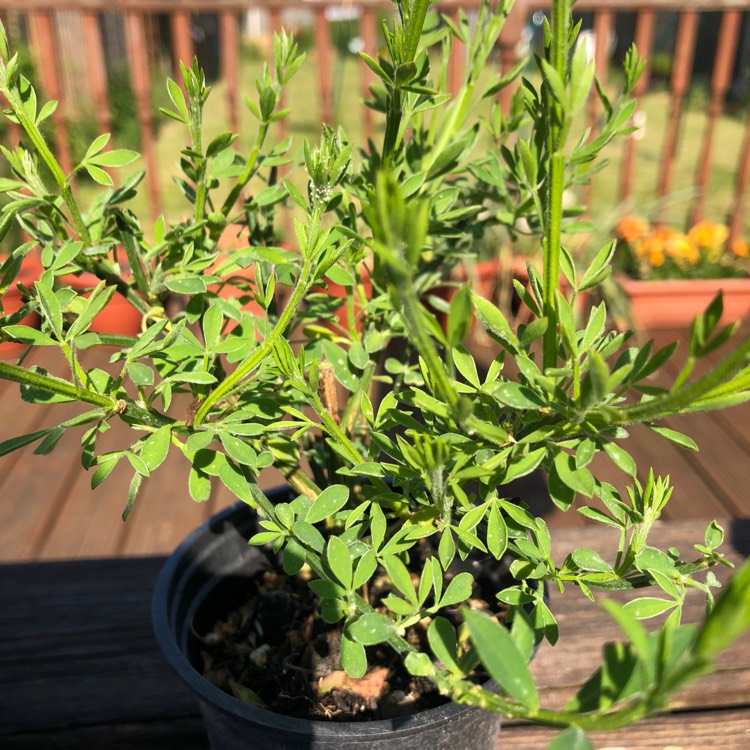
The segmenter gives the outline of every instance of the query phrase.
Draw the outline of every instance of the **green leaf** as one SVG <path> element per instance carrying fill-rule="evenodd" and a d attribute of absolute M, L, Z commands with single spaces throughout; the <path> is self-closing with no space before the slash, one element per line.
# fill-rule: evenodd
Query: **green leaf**
<path fill-rule="evenodd" d="M 463 572 L 456 575 L 449 583 L 440 599 L 439 607 L 446 607 L 458 604 L 470 598 L 472 594 L 473 582 L 473 576 L 467 572 Z"/>
<path fill-rule="evenodd" d="M 328 519 L 345 506 L 349 498 L 349 488 L 343 485 L 331 485 L 322 491 L 313 503 L 308 512 L 305 519 L 306 522 L 312 524 Z"/>
<path fill-rule="evenodd" d="M 396 633 L 394 622 L 386 616 L 379 613 L 374 612 L 363 615 L 349 625 L 349 635 L 358 642 L 364 645 L 376 645 L 380 643 L 387 642 Z"/>
<path fill-rule="evenodd" d="M 500 383 L 492 389 L 492 395 L 500 402 L 514 409 L 538 409 L 547 405 L 545 401 L 528 388 L 517 383 L 508 381 Z"/>
<path fill-rule="evenodd" d="M 364 646 L 352 637 L 350 631 L 351 626 L 347 624 L 344 629 L 341 641 L 340 652 L 341 665 L 349 676 L 358 679 L 364 676 L 367 670 L 367 660 Z"/>
<path fill-rule="evenodd" d="M 579 548 L 572 553 L 573 562 L 580 568 L 587 571 L 613 573 L 612 567 L 594 550 L 587 548 Z"/>
<path fill-rule="evenodd" d="M 568 727 L 549 744 L 547 750 L 593 750 L 593 745 L 586 735 L 585 731 L 577 727 Z"/>
<path fill-rule="evenodd" d="M 116 168 L 125 166 L 132 163 L 140 157 L 137 152 L 127 149 L 115 149 L 110 151 L 102 153 L 94 157 L 89 159 L 90 164 L 95 164 L 99 166 Z"/>
<path fill-rule="evenodd" d="M 202 471 L 198 470 L 194 467 L 191 467 L 189 478 L 189 491 L 192 499 L 198 502 L 205 502 L 209 500 L 211 495 L 211 482 L 209 476 Z"/>
<path fill-rule="evenodd" d="M 699 450 L 698 446 L 692 438 L 677 431 L 658 425 L 651 423 L 646 423 L 649 429 L 675 444 L 683 448 L 694 451 L 698 451 Z"/>
<path fill-rule="evenodd" d="M 87 150 L 83 161 L 87 161 L 101 152 L 106 146 L 109 141 L 111 136 L 108 132 L 97 137 L 96 137 Z"/>
<path fill-rule="evenodd" d="M 554 466 L 558 476 L 562 482 L 574 491 L 582 494 L 589 498 L 593 496 L 595 488 L 595 484 L 593 476 L 587 468 L 576 469 L 574 457 L 561 450 L 554 459 Z"/>
<path fill-rule="evenodd" d="M 167 457 L 171 443 L 171 429 L 169 424 L 158 429 L 148 437 L 144 443 L 140 453 L 141 457 L 150 471 L 153 471 L 159 467 Z"/>
<path fill-rule="evenodd" d="M 346 543 L 336 536 L 332 536 L 328 541 L 326 552 L 326 560 L 331 571 L 339 583 L 347 590 L 351 590 L 353 574 L 353 568 L 351 556 Z"/>
<path fill-rule="evenodd" d="M 127 502 L 122 514 L 122 520 L 126 521 L 133 508 L 143 480 L 142 474 L 136 472 L 133 477 L 129 486 Z"/>
<path fill-rule="evenodd" d="M 6 440 L 0 443 L 0 456 L 4 456 L 10 453 L 34 442 L 44 437 L 49 433 L 50 429 L 44 429 Z"/>
<path fill-rule="evenodd" d="M 750 561 L 746 561 L 734 575 L 713 609 L 706 619 L 698 635 L 696 646 L 696 655 L 710 662 L 736 639 L 750 628 Z"/>
<path fill-rule="evenodd" d="M 58 299 L 55 293 L 45 278 L 40 278 L 36 283 L 34 287 L 38 299 L 40 304 L 41 311 L 58 339 L 62 340 L 63 336 L 62 330 L 63 326 L 62 308 Z"/>
<path fill-rule="evenodd" d="M 182 372 L 172 375 L 165 379 L 167 382 L 184 383 L 204 385 L 210 385 L 218 381 L 216 377 L 210 373 L 197 371 L 193 372 L 188 371 L 186 372 Z"/>
<path fill-rule="evenodd" d="M 458 649 L 456 632 L 452 624 L 445 617 L 437 616 L 432 621 L 429 626 L 427 634 L 430 647 L 435 656 L 447 669 L 455 674 L 461 674 L 462 670 L 459 664 Z"/>
<path fill-rule="evenodd" d="M 55 346 L 59 343 L 46 334 L 37 329 L 22 325 L 12 325 L 1 328 L 5 333 L 13 339 L 22 343 L 38 346 Z"/>
<path fill-rule="evenodd" d="M 358 589 L 371 579 L 377 569 L 377 557 L 374 551 L 370 549 L 359 559 L 353 576 L 352 585 L 352 589 Z"/>
<path fill-rule="evenodd" d="M 383 556 L 382 561 L 386 571 L 392 582 L 399 592 L 404 595 L 412 605 L 417 606 L 418 602 L 417 595 L 408 570 L 404 563 L 400 559 L 394 555 Z"/>
<path fill-rule="evenodd" d="M 110 175 L 104 170 L 92 164 L 86 164 L 85 169 L 94 181 L 103 186 L 112 187 L 114 183 Z"/>
<path fill-rule="evenodd" d="M 539 701 L 535 685 L 526 661 L 521 654 L 507 629 L 485 614 L 475 610 L 464 609 L 463 614 L 479 658 L 495 682 L 508 694 L 533 712 L 539 708 Z"/>
<path fill-rule="evenodd" d="M 490 509 L 488 519 L 486 537 L 487 547 L 489 551 L 497 560 L 501 559 L 507 548 L 508 540 L 508 531 L 506 523 L 498 509 L 497 505 L 493 504 Z"/>
<path fill-rule="evenodd" d="M 468 334 L 472 318 L 471 291 L 471 285 L 467 283 L 458 290 L 451 300 L 448 317 L 448 326 L 447 330 L 449 346 L 455 347 L 461 344 Z"/>
<path fill-rule="evenodd" d="M 545 458 L 547 451 L 547 447 L 543 446 L 523 455 L 523 451 L 518 451 L 520 458 L 517 459 L 513 454 L 506 471 L 504 480 L 506 483 L 521 477 L 526 476 L 536 470 Z"/>
<path fill-rule="evenodd" d="M 206 311 L 203 317 L 202 326 L 205 344 L 208 351 L 212 351 L 215 346 L 218 342 L 220 336 L 223 323 L 223 315 L 221 310 L 218 305 L 212 305 Z"/>
<path fill-rule="evenodd" d="M 623 608 L 630 614 L 638 620 L 647 619 L 663 614 L 676 606 L 676 602 L 672 600 L 666 600 L 655 597 L 644 597 L 627 602 Z"/>
<path fill-rule="evenodd" d="M 292 576 L 296 575 L 304 566 L 306 559 L 306 549 L 294 539 L 289 539 L 284 547 L 283 560 L 282 562 L 284 571 L 287 575 Z"/>
<path fill-rule="evenodd" d="M 506 318 L 500 310 L 489 301 L 476 293 L 472 293 L 471 298 L 473 304 L 478 318 L 487 331 L 516 348 L 518 344 L 518 340 Z"/>
<path fill-rule="evenodd" d="M 141 362 L 130 362 L 127 366 L 127 371 L 130 378 L 135 385 L 143 387 L 154 386 L 155 378 L 154 372 L 151 367 Z"/>
<path fill-rule="evenodd" d="M 242 440 L 232 435 L 222 433 L 218 436 L 228 456 L 238 463 L 255 468 L 257 464 L 258 455 L 252 447 Z"/>
<path fill-rule="evenodd" d="M 622 471 L 629 476 L 634 478 L 637 473 L 637 467 L 636 463 L 629 453 L 616 444 L 607 442 L 604 446 L 604 450 L 615 465 Z"/>
<path fill-rule="evenodd" d="M 306 522 L 299 521 L 294 523 L 291 530 L 294 535 L 300 541 L 312 549 L 319 553 L 323 552 L 325 545 L 325 541 L 321 533 L 312 525 Z"/>

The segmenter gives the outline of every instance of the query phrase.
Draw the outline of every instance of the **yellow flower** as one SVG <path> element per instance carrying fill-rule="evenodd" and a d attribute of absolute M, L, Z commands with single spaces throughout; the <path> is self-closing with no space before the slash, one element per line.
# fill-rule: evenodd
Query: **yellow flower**
<path fill-rule="evenodd" d="M 673 233 L 667 243 L 667 254 L 678 262 L 686 262 L 691 265 L 696 265 L 700 259 L 700 254 L 696 245 L 689 236 L 679 233 Z"/>
<path fill-rule="evenodd" d="M 693 226 L 687 234 L 690 239 L 696 246 L 711 249 L 716 249 L 722 247 L 728 238 L 729 232 L 728 228 L 722 224 L 703 221 Z"/>

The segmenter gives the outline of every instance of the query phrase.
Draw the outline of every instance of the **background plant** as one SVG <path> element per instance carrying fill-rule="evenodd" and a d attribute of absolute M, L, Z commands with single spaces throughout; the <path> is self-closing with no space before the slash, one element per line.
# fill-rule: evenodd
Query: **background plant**
<path fill-rule="evenodd" d="M 637 421 L 688 448 L 690 439 L 657 424 L 663 417 L 732 405 L 748 398 L 750 339 L 736 343 L 728 357 L 700 377 L 691 377 L 696 361 L 732 337 L 735 326 L 718 329 L 720 298 L 693 324 L 689 360 L 671 389 L 644 382 L 670 358 L 675 348 L 630 347 L 627 334 L 607 330 L 605 305 L 594 307 L 579 329 L 573 317 L 574 300 L 609 275 L 615 243 L 608 243 L 580 270 L 565 247 L 581 209 L 563 209 L 563 191 L 590 178 L 602 147 L 630 128 L 631 92 L 643 64 L 633 49 L 626 59 L 623 96 L 613 101 L 599 87 L 581 49 L 571 54 L 576 34 L 567 0 L 556 0 L 538 66 L 541 85 L 524 79 L 511 113 L 475 120 L 475 106 L 511 82 L 521 67 L 484 85 L 478 79 L 511 3 L 483 4 L 475 35 L 465 17 L 439 26 L 426 0 L 397 3 L 397 19 L 383 29 L 386 51 L 378 60 L 361 55 L 379 79 L 368 105 L 384 115 L 381 143 L 351 144 L 343 131 L 324 127 L 318 144 L 305 142 L 297 160 L 291 142 L 274 143 L 271 125 L 285 116 L 281 92 L 304 61 L 292 39 L 282 32 L 247 104 L 258 125 L 249 155 L 236 154 L 230 132 L 204 142 L 202 116 L 209 93 L 197 62 L 181 68 L 185 92 L 170 80 L 168 116 L 183 124 L 188 138 L 177 183 L 192 209 L 177 225 L 160 219 L 149 229 L 128 208 L 143 174 L 103 190 L 88 212 L 80 209 L 71 185 L 81 171 L 106 184 L 106 170 L 130 163 L 137 155 L 96 139 L 71 175 L 64 174 L 38 128 L 48 114 L 1 37 L 0 88 L 27 137 L 18 148 L 2 150 L 14 176 L 5 182 L 0 238 L 16 223 L 30 236 L 0 267 L 3 290 L 12 283 L 23 256 L 40 250 L 44 270 L 24 306 L 42 313 L 39 332 L 5 317 L 1 333 L 15 340 L 60 351 L 58 370 L 0 363 L 0 376 L 20 383 L 23 399 L 44 404 L 77 401 L 81 413 L 58 425 L 0 443 L 0 455 L 34 442 L 40 454 L 51 452 L 65 431 L 82 428 L 83 461 L 96 487 L 123 461 L 134 470 L 125 512 L 171 450 L 184 455 L 189 495 L 198 503 L 209 498 L 214 477 L 259 512 L 261 530 L 251 542 L 273 545 L 289 575 L 309 566 L 322 618 L 343 624 L 341 663 L 351 676 L 367 671 L 367 646 L 387 641 L 413 673 L 427 675 L 452 699 L 568 729 L 554 747 L 585 747 L 584 730 L 620 726 L 664 707 L 669 693 L 708 668 L 711 659 L 750 620 L 747 568 L 713 609 L 713 577 L 697 575 L 721 561 L 722 530 L 713 523 L 690 558 L 650 547 L 646 538 L 672 491 L 666 480 L 652 476 L 642 486 L 623 442 L 630 424 Z M 543 709 L 526 664 L 536 643 L 557 640 L 557 624 L 543 596 L 541 583 L 593 592 L 654 586 L 657 592 L 622 607 L 606 604 L 629 642 L 605 648 L 602 671 L 562 712 Z M 497 307 L 462 285 L 447 306 L 444 328 L 429 303 L 463 253 L 460 239 L 476 225 L 511 224 L 523 219 L 539 239 L 545 266 L 529 266 L 530 288 L 518 289 L 534 320 L 514 330 Z M 573 550 L 561 563 L 552 559 L 550 530 L 507 490 L 509 482 L 539 469 L 546 473 L 553 503 L 620 530 L 616 551 Z M 472 595 L 472 575 L 451 573 L 452 563 L 474 552 L 497 559 L 510 554 L 514 585 L 497 594 L 508 607 L 509 630 L 468 608 L 459 632 L 440 615 L 441 608 L 465 603 Z M 115 293 L 142 312 L 144 332 L 136 339 L 92 333 L 91 320 Z M 444 93 L 445 63 L 455 38 L 465 40 L 470 54 L 465 81 L 455 99 Z M 474 317 L 497 344 L 498 355 L 483 373 L 464 344 Z M 571 121 L 594 91 L 604 109 L 601 130 L 572 140 Z M 273 463 L 294 489 L 290 502 L 272 503 L 257 483 L 260 471 Z M 589 465 L 602 452 L 634 483 L 624 496 L 595 476 Z M 684 596 L 693 587 L 703 593 L 711 611 L 700 630 L 680 624 Z M 279 210 L 287 202 L 296 208 L 294 249 L 273 246 Z M 101 453 L 96 442 L 116 418 L 133 427 L 132 443 Z M 384 572 L 393 588 L 378 612 L 363 597 L 363 586 Z M 80 350 L 115 344 L 111 370 L 85 369 Z M 418 652 L 404 637 L 406 627 L 428 617 L 431 654 Z M 429 536 L 436 549 L 412 579 L 407 567 L 410 549 Z M 86 270 L 101 280 L 87 298 L 65 284 L 64 276 Z M 503 691 L 494 695 L 465 680 L 481 660 Z M 245 240 L 239 250 L 222 253 L 221 236 L 239 232 Z M 347 289 L 344 300 L 314 293 L 334 282 Z M 298 166 L 307 174 L 307 191 L 298 189 L 289 171 Z M 498 149 L 476 156 L 479 136 L 497 141 Z M 661 616 L 662 627 L 648 636 L 640 620 Z M 557 290 L 561 271 L 568 278 L 569 296 Z M 238 286 L 238 296 L 222 296 L 227 286 Z M 605 678 L 612 691 L 591 689 Z"/>
<path fill-rule="evenodd" d="M 665 226 L 652 227 L 644 220 L 634 216 L 625 216 L 617 225 L 618 245 L 616 263 L 619 268 L 635 278 L 646 279 L 705 279 L 746 277 L 750 268 L 748 258 L 748 244 L 742 240 L 729 241 L 729 230 L 725 225 L 703 221 L 692 226 L 685 234 Z"/>

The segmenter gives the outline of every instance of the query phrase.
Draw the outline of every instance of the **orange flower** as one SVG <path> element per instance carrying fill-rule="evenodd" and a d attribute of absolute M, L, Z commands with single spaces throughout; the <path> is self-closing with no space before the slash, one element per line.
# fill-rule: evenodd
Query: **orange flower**
<path fill-rule="evenodd" d="M 740 240 L 736 240 L 731 244 L 731 249 L 734 255 L 740 258 L 747 258 L 750 251 L 750 247 L 746 241 Z"/>
<path fill-rule="evenodd" d="M 623 240 L 627 242 L 633 242 L 643 238 L 647 235 L 649 228 L 648 222 L 638 217 L 630 215 L 625 215 L 618 223 L 616 229 L 618 236 Z"/>
<path fill-rule="evenodd" d="M 664 255 L 661 251 L 654 249 L 649 255 L 649 262 L 652 267 L 658 267 L 664 264 L 665 259 Z"/>

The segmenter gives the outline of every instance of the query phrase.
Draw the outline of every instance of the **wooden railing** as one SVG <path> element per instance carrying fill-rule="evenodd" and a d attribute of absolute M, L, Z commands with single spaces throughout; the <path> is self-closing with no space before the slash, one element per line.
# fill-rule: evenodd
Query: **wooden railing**
<path fill-rule="evenodd" d="M 376 54 L 378 16 L 394 8 L 390 0 L 118 0 L 0 0 L 0 13 L 19 42 L 27 43 L 37 80 L 45 95 L 62 103 L 53 117 L 55 147 L 64 170 L 74 165 L 64 123 L 86 98 L 101 132 L 110 132 L 113 121 L 108 106 L 107 60 L 112 51 L 103 45 L 103 18 L 118 18 L 140 131 L 140 147 L 148 167 L 148 187 L 151 204 L 157 212 L 162 200 L 158 179 L 152 99 L 156 58 L 160 51 L 157 19 L 166 17 L 173 70 L 177 60 L 190 60 L 197 49 L 191 31 L 191 18 L 199 14 L 215 14 L 218 19 L 219 74 L 224 83 L 228 124 L 236 132 L 240 127 L 241 18 L 250 9 L 262 14 L 270 31 L 281 29 L 284 12 L 303 9 L 312 15 L 320 120 L 332 121 L 334 51 L 331 42 L 331 26 L 325 11 L 332 7 L 358 8 L 358 32 L 365 52 Z M 644 57 L 651 58 L 660 21 L 667 12 L 674 25 L 674 44 L 668 80 L 663 132 L 649 135 L 649 153 L 643 157 L 637 136 L 628 138 L 619 159 L 619 181 L 614 197 L 624 205 L 635 200 L 651 200 L 657 220 L 663 211 L 659 203 L 687 184 L 693 190 L 685 222 L 703 218 L 717 167 L 717 148 L 725 158 L 728 149 L 735 149 L 730 179 L 732 185 L 718 219 L 727 221 L 735 238 L 750 226 L 745 219 L 750 161 L 750 121 L 746 108 L 734 108 L 734 143 L 717 143 L 717 128 L 726 116 L 727 93 L 733 74 L 747 77 L 750 60 L 750 0 L 577 0 L 575 13 L 590 14 L 595 65 L 600 78 L 606 82 L 611 61 L 610 41 L 623 18 L 629 19 L 633 39 Z M 692 164 L 679 157 L 701 14 L 720 19 L 715 55 L 712 61 L 699 147 L 692 149 Z M 519 0 L 498 42 L 500 64 L 504 69 L 513 65 L 534 13 L 547 11 L 551 0 Z M 442 0 L 438 7 L 450 16 L 478 6 L 479 0 Z M 456 44 L 448 79 L 457 88 L 462 69 L 461 49 Z M 650 65 L 638 85 L 636 96 L 644 98 L 655 81 Z M 360 93 L 365 96 L 374 77 L 366 65 L 361 65 Z M 644 188 L 644 164 L 657 158 L 654 183 Z M 362 108 L 364 133 L 372 133 L 374 125 L 369 110 Z M 597 114 L 592 102 L 589 125 L 595 132 Z M 653 140 L 659 140 L 658 157 L 651 153 Z M 15 141 L 19 134 L 10 130 L 10 138 Z"/>

